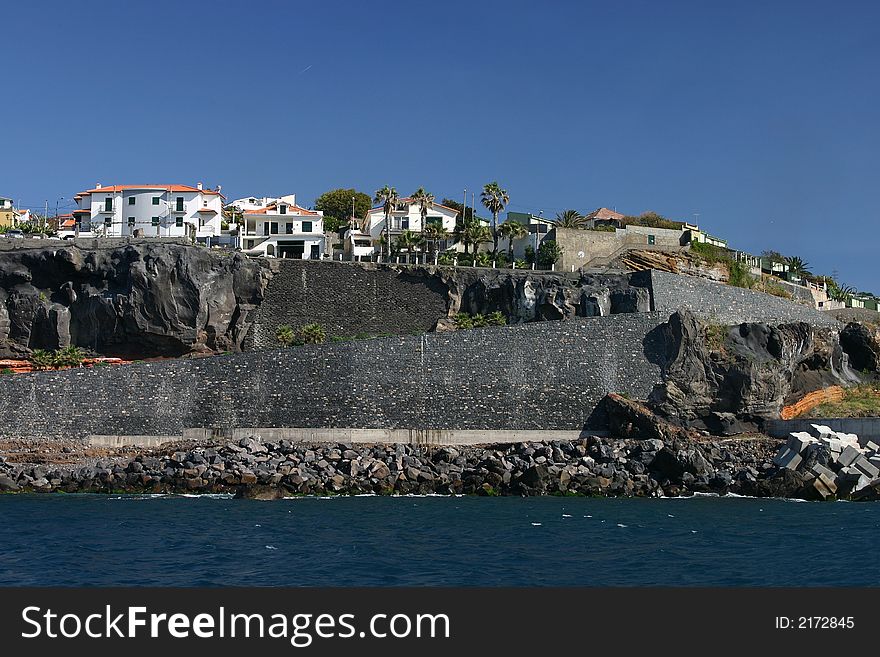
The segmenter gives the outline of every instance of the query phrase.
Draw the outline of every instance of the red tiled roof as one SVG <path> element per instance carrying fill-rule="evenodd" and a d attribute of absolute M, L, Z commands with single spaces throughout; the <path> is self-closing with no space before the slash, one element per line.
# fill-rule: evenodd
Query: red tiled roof
<path fill-rule="evenodd" d="M 88 209 L 76 209 L 78 210 L 74 210 L 72 214 L 84 214 L 82 213 L 90 214 L 91 211 Z"/>
<path fill-rule="evenodd" d="M 598 219 L 603 220 L 618 219 L 623 219 L 626 215 L 604 207 L 601 207 L 586 216 L 589 219 Z"/>
<path fill-rule="evenodd" d="M 148 190 L 153 189 L 174 192 L 190 192 L 201 193 L 207 195 L 218 195 L 225 198 L 219 191 L 207 189 L 199 189 L 196 187 L 185 185 L 168 185 L 147 184 L 143 185 L 114 185 L 104 186 L 87 190 L 79 193 L 79 195 L 86 195 L 96 193 L 113 193 L 128 190 Z"/>
<path fill-rule="evenodd" d="M 197 212 L 210 213 L 215 213 L 216 215 L 216 210 L 206 207 L 201 207 L 203 208 L 199 208 Z"/>

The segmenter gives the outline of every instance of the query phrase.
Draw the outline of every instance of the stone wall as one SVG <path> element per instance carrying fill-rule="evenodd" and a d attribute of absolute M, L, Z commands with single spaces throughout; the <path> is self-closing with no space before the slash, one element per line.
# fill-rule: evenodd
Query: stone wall
<path fill-rule="evenodd" d="M 602 427 L 603 419 L 596 406 L 607 392 L 617 392 L 644 399 L 659 380 L 665 346 L 657 328 L 668 317 L 657 313 L 638 313 L 413 336 L 406 336 L 192 359 L 166 360 L 92 369 L 0 376 L 0 435 L 83 436 L 90 434 L 179 435 L 189 427 L 330 427 L 487 429 L 582 429 L 585 425 Z"/>
<path fill-rule="evenodd" d="M 268 262 L 274 273 L 266 289 L 264 301 L 254 315 L 254 324 L 246 342 L 247 348 L 273 348 L 279 346 L 274 333 L 279 324 L 298 327 L 311 323 L 321 324 L 329 336 L 352 336 L 360 334 L 393 334 L 422 333 L 433 328 L 438 319 L 447 315 L 447 287 L 437 276 L 425 276 L 419 269 L 409 273 L 405 268 L 396 268 L 327 261 L 316 262 L 281 259 Z"/>
<path fill-rule="evenodd" d="M 790 300 L 760 292 L 735 287 L 707 280 L 653 270 L 633 275 L 631 282 L 635 285 L 643 285 L 652 289 L 652 310 L 668 315 L 680 308 L 687 308 L 706 321 L 732 325 L 744 322 L 788 323 L 802 321 L 817 326 L 841 326 L 837 320 L 827 314 Z"/>

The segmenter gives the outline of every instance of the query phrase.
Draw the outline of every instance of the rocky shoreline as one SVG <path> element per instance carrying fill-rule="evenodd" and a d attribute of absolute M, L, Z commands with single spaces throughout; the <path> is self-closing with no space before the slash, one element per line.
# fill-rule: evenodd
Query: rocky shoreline
<path fill-rule="evenodd" d="M 805 499 L 817 499 L 809 475 L 773 465 L 773 457 L 781 442 L 762 436 L 715 439 L 640 440 L 591 437 L 569 442 L 521 443 L 460 447 L 445 446 L 320 444 L 309 445 L 285 441 L 269 442 L 254 436 L 235 442 L 166 445 L 161 448 L 98 459 L 86 464 L 67 465 L 15 463 L 0 455 L 0 493 L 78 493 L 193 494 L 226 493 L 245 498 L 274 499 L 289 496 L 370 494 L 531 495 L 575 495 L 621 497 L 670 497 L 706 493 Z"/>

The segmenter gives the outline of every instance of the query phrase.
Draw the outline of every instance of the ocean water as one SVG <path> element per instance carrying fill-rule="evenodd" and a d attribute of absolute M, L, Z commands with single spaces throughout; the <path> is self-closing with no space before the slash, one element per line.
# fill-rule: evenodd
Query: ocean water
<path fill-rule="evenodd" d="M 0 585 L 65 586 L 403 586 L 407 585 L 488 586 L 655 586 L 747 586 L 880 585 L 880 559 L 876 558 L 880 527 L 880 503 L 815 503 L 737 498 L 654 499 L 413 497 L 300 498 L 265 502 L 213 497 L 155 497 L 80 495 L 0 495 Z"/>

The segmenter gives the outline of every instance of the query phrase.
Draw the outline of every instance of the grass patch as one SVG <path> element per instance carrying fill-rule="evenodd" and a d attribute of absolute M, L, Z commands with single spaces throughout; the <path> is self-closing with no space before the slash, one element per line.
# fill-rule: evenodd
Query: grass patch
<path fill-rule="evenodd" d="M 808 414 L 812 417 L 820 418 L 849 417 L 871 417 L 880 416 L 880 384 L 873 383 L 861 385 L 846 389 L 844 396 L 840 401 L 823 403 L 816 407 Z"/>

